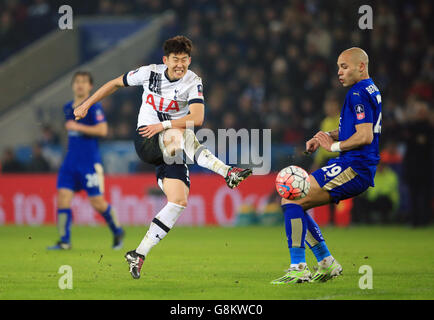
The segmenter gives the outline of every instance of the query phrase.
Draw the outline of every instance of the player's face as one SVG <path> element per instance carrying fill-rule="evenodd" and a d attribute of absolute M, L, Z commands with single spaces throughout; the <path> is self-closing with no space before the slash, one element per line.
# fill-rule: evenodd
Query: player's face
<path fill-rule="evenodd" d="M 72 88 L 73 92 L 76 97 L 85 97 L 89 95 L 92 89 L 92 85 L 88 77 L 83 75 L 80 75 L 76 76 L 72 84 Z"/>
<path fill-rule="evenodd" d="M 182 78 L 186 73 L 191 62 L 191 58 L 188 54 L 184 53 L 181 53 L 177 54 L 171 53 L 168 57 L 164 55 L 163 59 L 164 65 L 165 63 L 168 68 L 168 75 L 171 80 L 178 80 Z"/>
<path fill-rule="evenodd" d="M 358 79 L 360 75 L 358 70 L 358 66 L 351 60 L 349 55 L 348 55 L 344 53 L 339 56 L 337 63 L 338 67 L 338 75 L 340 83 L 345 87 L 350 86 L 359 81 L 359 79 Z"/>

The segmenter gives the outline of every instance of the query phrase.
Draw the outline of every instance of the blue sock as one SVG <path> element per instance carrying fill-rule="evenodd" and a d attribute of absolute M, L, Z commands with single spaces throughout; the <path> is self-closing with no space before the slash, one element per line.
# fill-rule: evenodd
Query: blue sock
<path fill-rule="evenodd" d="M 293 248 L 289 248 L 290 253 L 291 263 L 292 264 L 306 263 L 305 250 L 305 248 L 291 247 Z"/>
<path fill-rule="evenodd" d="M 109 204 L 105 212 L 101 213 L 106 222 L 113 234 L 117 235 L 118 234 L 123 231 L 119 224 L 117 220 L 116 212 L 114 210 L 111 206 Z"/>
<path fill-rule="evenodd" d="M 284 214 L 286 235 L 287 235 L 288 246 L 290 253 L 291 260 L 291 264 L 297 264 L 306 262 L 305 255 L 305 245 L 304 245 L 307 227 L 306 215 L 301 206 L 296 204 L 291 203 L 282 205 L 282 209 Z"/>
<path fill-rule="evenodd" d="M 322 241 L 318 243 L 318 244 L 311 248 L 312 251 L 316 258 L 318 262 L 322 261 L 323 259 L 331 255 L 329 251 L 325 242 L 326 241 Z"/>
<path fill-rule="evenodd" d="M 328 249 L 323 236 L 319 227 L 312 217 L 306 213 L 306 219 L 307 223 L 308 235 L 306 238 L 306 242 L 312 251 L 316 258 L 318 262 L 331 255 Z"/>
<path fill-rule="evenodd" d="M 60 241 L 64 243 L 70 243 L 70 232 L 72 221 L 72 212 L 70 208 L 66 209 L 58 209 L 57 212 L 57 223 L 58 229 L 60 236 Z"/>

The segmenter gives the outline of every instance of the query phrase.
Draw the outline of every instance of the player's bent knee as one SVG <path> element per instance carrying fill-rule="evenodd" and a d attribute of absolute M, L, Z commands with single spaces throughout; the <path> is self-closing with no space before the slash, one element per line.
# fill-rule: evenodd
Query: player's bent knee
<path fill-rule="evenodd" d="M 160 147 L 165 155 L 168 156 L 173 156 L 182 149 L 184 129 L 180 129 L 176 128 L 177 129 L 168 129 L 164 131 L 162 137 L 162 141 L 160 141 Z"/>
<path fill-rule="evenodd" d="M 291 200 L 282 198 L 281 205 L 292 203 L 300 205 L 304 210 L 306 210 L 323 205 L 331 202 L 331 197 L 329 193 L 325 190 L 321 188 L 315 178 L 311 174 L 310 176 L 311 186 L 308 194 L 304 198 L 296 200 Z"/>
<path fill-rule="evenodd" d="M 187 205 L 187 200 L 185 199 L 170 199 L 172 200 L 168 200 L 169 202 L 174 203 L 180 206 L 186 207 Z"/>
<path fill-rule="evenodd" d="M 166 146 L 170 145 L 174 143 L 178 143 L 180 144 L 183 138 L 184 130 L 185 129 L 172 128 L 174 129 L 168 129 L 163 132 L 163 141 Z"/>
<path fill-rule="evenodd" d="M 97 196 L 95 197 L 91 197 L 89 198 L 91 205 L 95 210 L 99 212 L 103 212 L 107 209 L 108 205 L 108 204 L 102 196 Z"/>

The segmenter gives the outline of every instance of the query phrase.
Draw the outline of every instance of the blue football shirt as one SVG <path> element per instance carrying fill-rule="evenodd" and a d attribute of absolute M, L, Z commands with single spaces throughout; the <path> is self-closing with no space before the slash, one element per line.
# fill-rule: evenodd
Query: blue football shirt
<path fill-rule="evenodd" d="M 374 179 L 376 168 L 380 158 L 379 153 L 379 137 L 381 133 L 381 126 L 382 110 L 381 95 L 379 90 L 376 86 L 371 78 L 360 81 L 352 86 L 347 93 L 341 113 L 339 127 L 339 141 L 348 140 L 356 131 L 356 125 L 364 123 L 373 123 L 373 140 L 370 145 L 365 145 L 355 149 L 341 152 L 339 158 L 346 161 L 350 162 L 354 170 L 362 177 L 368 180 L 374 187 Z"/>
<path fill-rule="evenodd" d="M 77 131 L 68 131 L 68 149 L 64 163 L 65 162 L 77 165 L 84 165 L 97 163 L 101 163 L 101 157 L 98 146 L 98 138 L 94 136 L 89 136 Z M 100 103 L 96 103 L 89 108 L 87 115 L 76 122 L 87 125 L 94 125 L 106 121 L 103 109 Z M 66 121 L 75 119 L 73 105 L 73 101 L 69 101 L 63 108 Z"/>

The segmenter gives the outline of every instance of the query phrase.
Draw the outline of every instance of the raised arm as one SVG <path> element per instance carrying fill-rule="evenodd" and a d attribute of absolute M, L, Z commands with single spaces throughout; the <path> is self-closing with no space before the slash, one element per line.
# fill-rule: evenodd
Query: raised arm
<path fill-rule="evenodd" d="M 202 103 L 194 103 L 189 106 L 189 111 L 191 112 L 187 115 L 179 119 L 174 120 L 170 120 L 172 129 L 173 128 L 187 128 L 185 127 L 190 126 L 193 124 L 196 128 L 196 126 L 200 126 L 203 124 L 204 118 L 204 104 Z"/>
<path fill-rule="evenodd" d="M 70 120 L 65 123 L 65 128 L 68 130 L 77 131 L 89 136 L 104 137 L 107 135 L 108 131 L 108 127 L 107 122 L 103 122 L 93 125 L 87 125 L 79 123 L 73 120 Z"/>
<path fill-rule="evenodd" d="M 112 94 L 121 87 L 124 87 L 123 76 L 119 76 L 119 77 L 112 80 L 106 83 L 80 105 L 74 109 L 75 121 L 85 117 L 90 107 L 94 104 L 100 101 L 106 97 Z"/>

